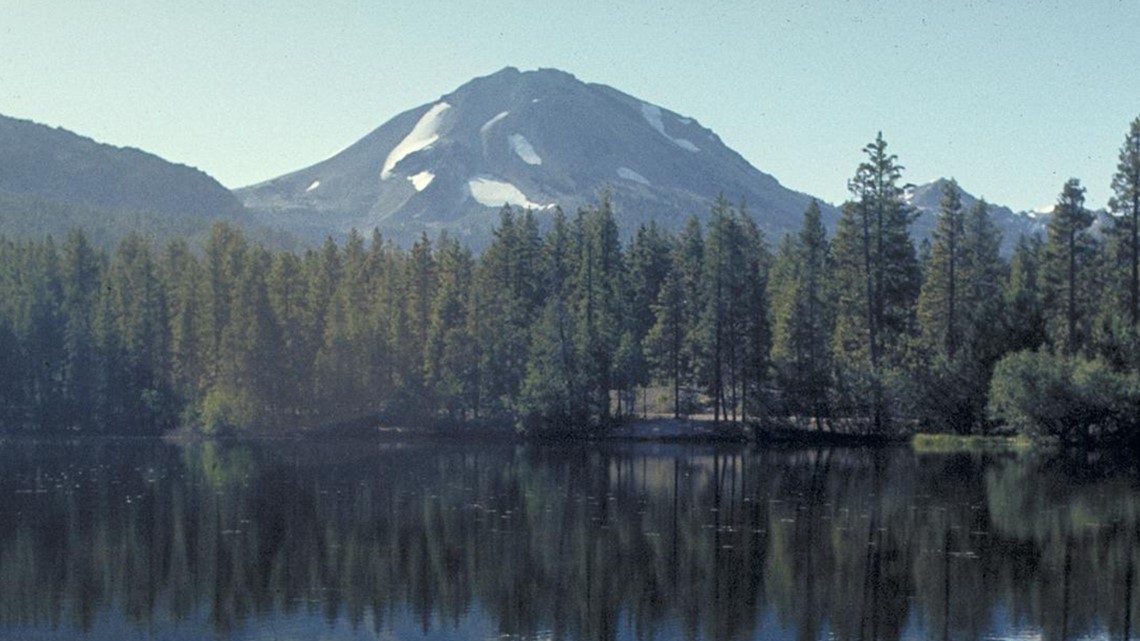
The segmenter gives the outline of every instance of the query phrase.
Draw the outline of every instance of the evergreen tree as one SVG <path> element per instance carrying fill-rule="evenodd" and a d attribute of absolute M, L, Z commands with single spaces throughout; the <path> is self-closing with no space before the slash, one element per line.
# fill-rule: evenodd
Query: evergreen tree
<path fill-rule="evenodd" d="M 662 285 L 671 269 L 673 249 L 671 239 L 651 221 L 648 225 L 642 224 L 638 229 L 625 255 L 625 280 L 626 308 L 623 312 L 625 326 L 619 346 L 620 378 L 619 387 L 627 394 L 627 405 L 635 394 L 637 386 L 648 386 L 651 377 L 650 364 L 646 356 L 646 339 L 656 322 L 655 310 Z"/>
<path fill-rule="evenodd" d="M 963 253 L 962 257 L 960 299 L 965 321 L 965 343 L 974 349 L 975 357 L 992 366 L 1004 348 L 1001 344 L 1002 325 L 1001 320 L 1003 289 L 1002 283 L 1006 272 L 1006 266 L 1000 255 L 1002 236 L 990 216 L 989 207 L 985 200 L 981 198 L 966 216 L 963 232 Z"/>
<path fill-rule="evenodd" d="M 277 404 L 278 416 L 285 420 L 294 420 L 306 408 L 311 409 L 314 401 L 308 394 L 312 388 L 312 382 L 308 376 L 311 364 L 309 360 L 310 341 L 306 334 L 307 302 L 306 287 L 301 260 L 296 254 L 289 252 L 278 252 L 273 255 L 266 283 L 266 295 L 280 335 L 279 355 L 276 367 L 285 373 L 279 380 Z"/>
<path fill-rule="evenodd" d="M 1044 259 L 1044 242 L 1037 236 L 1028 237 L 1022 236 L 1019 240 L 1010 264 L 1009 276 L 1006 280 L 1003 294 L 1005 323 L 1009 335 L 1004 342 L 1010 352 L 1034 350 L 1045 344 L 1047 337 L 1045 327 L 1042 263 Z"/>
<path fill-rule="evenodd" d="M 918 300 L 918 317 L 925 347 L 932 353 L 941 353 L 951 360 L 955 358 L 963 339 L 964 326 L 962 298 L 962 271 L 966 246 L 964 240 L 965 215 L 963 211 L 960 191 L 955 180 L 944 183 L 938 223 L 933 235 L 930 258 L 926 266 L 923 285 Z"/>
<path fill-rule="evenodd" d="M 480 397 L 491 414 L 505 416 L 516 406 L 526 372 L 531 328 L 541 307 L 542 287 L 541 243 L 535 219 L 530 212 L 518 217 L 510 207 L 504 207 L 492 242 L 480 259 L 476 276 L 477 299 L 479 304 L 479 329 L 475 336 L 479 353 Z"/>
<path fill-rule="evenodd" d="M 1123 295 L 1118 296 L 1121 306 L 1134 329 L 1140 322 L 1140 116 L 1132 121 L 1129 131 L 1120 150 L 1118 166 L 1111 183 L 1113 195 L 1109 202 L 1109 209 L 1114 217 L 1110 233 L 1115 267 L 1121 269 L 1123 278 L 1115 279 L 1122 284 L 1118 289 Z"/>
<path fill-rule="evenodd" d="M 828 400 L 831 372 L 831 337 L 833 329 L 834 302 L 830 289 L 830 268 L 829 245 L 818 204 L 814 200 L 805 213 L 799 237 L 787 236 L 782 244 L 773 272 L 771 285 L 774 323 L 774 339 L 772 355 L 777 374 L 777 381 L 784 392 L 788 409 L 795 414 L 806 413 L 819 419 L 829 415 Z"/>
<path fill-rule="evenodd" d="M 1088 265 L 1093 249 L 1093 241 L 1088 231 L 1094 216 L 1084 208 L 1084 190 L 1077 179 L 1070 179 L 1065 184 L 1051 217 L 1043 267 L 1045 288 L 1044 294 L 1047 317 L 1047 328 L 1055 350 L 1072 357 L 1082 349 L 1088 336 L 1089 302 L 1086 298 L 1089 275 Z"/>
<path fill-rule="evenodd" d="M 438 406 L 454 419 L 463 418 L 469 409 L 475 409 L 470 404 L 475 394 L 473 387 L 477 382 L 476 371 L 478 367 L 473 336 L 468 318 L 472 288 L 473 259 L 469 250 L 462 248 L 456 240 L 441 239 L 437 252 L 438 283 L 432 305 L 431 320 L 426 350 L 425 374 Z"/>
<path fill-rule="evenodd" d="M 586 383 L 582 374 L 576 341 L 579 331 L 576 326 L 577 316 L 574 312 L 573 282 L 577 267 L 573 258 L 578 252 L 578 242 L 561 211 L 557 211 L 552 231 L 544 239 L 543 249 L 544 269 L 547 297 L 541 313 L 533 327 L 526 367 L 527 373 L 522 386 L 518 413 L 520 425 L 529 431 L 552 429 L 566 432 L 588 426 L 590 417 Z"/>
<path fill-rule="evenodd" d="M 397 385 L 399 410 L 405 412 L 429 407 L 424 369 L 424 357 L 431 321 L 431 307 L 435 292 L 437 266 L 432 251 L 432 243 L 424 234 L 412 247 L 403 263 L 402 279 L 398 301 L 402 311 L 394 327 L 393 344 L 396 356 Z"/>
<path fill-rule="evenodd" d="M 680 252 L 675 250 L 673 263 L 659 291 L 657 300 L 653 308 L 654 323 L 645 340 L 644 352 L 656 379 L 670 383 L 672 388 L 672 400 L 674 419 L 682 415 L 681 386 L 688 370 L 686 343 L 689 321 L 685 313 L 685 302 L 680 261 Z"/>
<path fill-rule="evenodd" d="M 202 283 L 201 301 L 202 313 L 199 328 L 202 334 L 198 341 L 202 349 L 201 366 L 205 379 L 199 383 L 204 388 L 208 388 L 217 376 L 224 357 L 222 350 L 222 335 L 230 321 L 230 312 L 233 302 L 234 291 L 244 263 L 248 243 L 239 229 L 219 222 L 212 225 L 204 247 L 203 262 L 205 273 Z"/>
<path fill-rule="evenodd" d="M 62 284 L 62 312 L 65 318 L 64 350 L 65 358 L 62 369 L 62 383 L 66 406 L 63 411 L 66 423 L 87 428 L 94 427 L 90 410 L 95 404 L 97 372 L 97 354 L 95 350 L 94 327 L 96 304 L 103 267 L 103 259 L 90 244 L 82 231 L 72 231 L 68 236 L 63 253 L 61 268 Z"/>
<path fill-rule="evenodd" d="M 952 180 L 944 185 L 944 195 L 918 306 L 923 348 L 920 360 L 910 373 L 920 395 L 915 404 L 926 421 L 937 429 L 968 432 L 983 424 L 989 379 L 993 366 L 1002 354 L 1000 312 L 1001 293 L 999 287 L 1002 269 L 999 255 L 1000 237 L 990 221 L 985 202 L 980 200 L 969 214 L 963 213 L 956 183 Z"/>
<path fill-rule="evenodd" d="M 319 376 L 319 355 L 329 331 L 330 309 L 341 280 L 343 267 L 341 251 L 332 238 L 328 236 L 319 250 L 306 252 L 302 265 L 302 271 L 305 284 L 305 303 L 302 308 L 304 314 L 301 322 L 303 342 L 301 362 L 303 366 L 302 379 L 311 384 L 307 392 L 314 399 L 322 399 L 326 393 L 325 382 Z"/>
<path fill-rule="evenodd" d="M 26 397 L 30 404 L 30 422 L 38 430 L 48 430 L 63 418 L 61 410 L 64 406 L 63 372 L 61 366 L 65 361 L 66 320 L 63 313 L 63 290 L 60 272 L 60 258 L 53 240 L 49 235 L 43 243 L 29 243 L 25 246 L 21 273 L 22 305 L 18 318 L 18 331 L 23 334 L 27 356 L 25 363 L 28 367 L 25 377 L 27 388 Z"/>
<path fill-rule="evenodd" d="M 339 259 L 339 275 L 334 292 L 328 303 L 321 346 L 316 356 L 315 391 L 319 403 L 324 404 L 326 415 L 349 417 L 364 415 L 370 408 L 370 392 L 367 379 L 370 335 L 368 328 L 370 312 L 368 300 L 369 283 L 366 268 L 367 255 L 362 235 L 352 229 Z"/>
<path fill-rule="evenodd" d="M 125 238 L 118 246 L 108 268 L 104 295 L 106 299 L 104 329 L 114 336 L 103 335 L 104 345 L 112 364 L 112 384 L 103 391 L 111 398 L 112 418 L 140 429 L 165 428 L 173 422 L 177 404 L 169 381 L 170 363 L 166 294 L 158 277 L 158 267 L 153 257 L 149 241 L 136 233 Z"/>
<path fill-rule="evenodd" d="M 844 375 L 843 386 L 857 398 L 870 397 L 872 425 L 876 433 L 885 430 L 888 420 L 883 384 L 885 369 L 901 363 L 906 338 L 911 334 L 920 275 L 919 264 L 909 234 L 913 213 L 902 200 L 901 168 L 895 155 L 886 153 L 887 144 L 880 135 L 863 150 L 867 158 L 858 168 L 848 187 L 854 198 L 845 205 L 834 243 L 836 288 L 838 292 L 835 348 Z"/>
<path fill-rule="evenodd" d="M 203 422 L 210 430 L 225 427 L 261 426 L 268 424 L 281 414 L 277 404 L 282 395 L 282 387 L 277 380 L 281 371 L 278 364 L 282 355 L 282 339 L 268 294 L 267 283 L 273 259 L 263 247 L 254 247 L 245 253 L 245 260 L 235 288 L 229 323 L 224 330 L 222 339 L 224 358 L 217 381 L 204 402 Z"/>
<path fill-rule="evenodd" d="M 707 294 L 704 288 L 705 268 L 705 241 L 701 224 L 695 216 L 689 218 L 678 240 L 678 254 L 675 263 L 682 295 L 682 319 L 685 332 L 679 356 L 680 371 L 683 373 L 679 388 L 688 396 L 695 397 L 699 382 L 698 375 L 698 365 L 703 357 L 700 319 L 706 306 L 705 301 Z"/>
<path fill-rule="evenodd" d="M 759 404 L 759 387 L 766 376 L 770 337 L 766 292 L 767 264 L 763 240 L 753 222 L 741 209 L 733 209 L 722 196 L 713 203 L 705 252 L 703 288 L 706 296 L 698 327 L 704 358 L 699 361 L 699 370 L 713 404 L 714 421 L 746 419 L 749 407 L 755 409 Z"/>
<path fill-rule="evenodd" d="M 203 295 L 204 270 L 202 265 L 185 241 L 175 239 L 169 242 L 163 252 L 161 263 L 161 279 L 166 295 L 168 320 L 170 324 L 170 380 L 176 394 L 185 403 L 191 414 L 200 407 L 201 398 L 199 385 L 205 378 L 206 373 L 203 361 L 202 329 L 204 308 Z M 184 419 L 193 423 L 193 418 L 188 414 Z"/>
<path fill-rule="evenodd" d="M 366 375 L 374 406 L 380 409 L 387 409 L 394 397 L 397 379 L 397 369 L 399 328 L 404 322 L 402 291 L 403 253 L 383 240 L 378 233 L 374 233 L 366 265 L 368 275 L 370 298 L 369 332 L 371 336 L 368 342 L 368 363 Z"/>
<path fill-rule="evenodd" d="M 742 420 L 762 419 L 769 413 L 770 405 L 766 390 L 769 379 L 770 359 L 772 339 L 770 300 L 768 296 L 768 284 L 770 269 L 770 255 L 763 234 L 746 211 L 743 201 L 737 211 L 744 244 L 742 261 L 744 268 L 736 283 L 739 296 L 735 324 L 739 329 L 742 351 L 737 378 L 740 382 L 741 410 Z"/>
<path fill-rule="evenodd" d="M 655 322 L 653 309 L 657 302 L 662 285 L 673 265 L 673 245 L 670 238 L 659 229 L 653 220 L 648 225 L 644 224 L 639 227 L 626 253 L 626 263 L 628 306 L 625 316 L 628 320 L 628 328 L 633 338 L 639 342 L 643 340 Z"/>
<path fill-rule="evenodd" d="M 620 339 L 621 319 L 621 282 L 622 258 L 617 229 L 608 195 L 603 197 L 599 207 L 581 211 L 576 219 L 574 233 L 579 239 L 577 243 L 576 270 L 574 277 L 576 346 L 580 356 L 580 364 L 589 416 L 603 425 L 608 423 L 611 415 L 610 392 L 614 387 L 613 363 Z"/>

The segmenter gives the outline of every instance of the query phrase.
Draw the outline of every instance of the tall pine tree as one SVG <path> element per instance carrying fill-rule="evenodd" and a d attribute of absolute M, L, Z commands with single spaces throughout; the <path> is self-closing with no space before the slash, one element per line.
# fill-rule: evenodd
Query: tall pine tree
<path fill-rule="evenodd" d="M 1088 268 L 1095 244 L 1088 230 L 1094 220 L 1092 215 L 1085 207 L 1085 190 L 1075 178 L 1066 182 L 1055 206 L 1049 225 L 1044 264 L 1044 298 L 1047 314 L 1047 329 L 1055 350 L 1069 356 L 1076 356 L 1088 337 L 1090 314 L 1087 286 L 1090 275 Z"/>

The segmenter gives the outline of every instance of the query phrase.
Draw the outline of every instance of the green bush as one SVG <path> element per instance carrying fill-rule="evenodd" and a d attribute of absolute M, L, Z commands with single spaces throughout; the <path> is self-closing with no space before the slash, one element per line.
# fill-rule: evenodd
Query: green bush
<path fill-rule="evenodd" d="M 1140 425 L 1140 376 L 1115 371 L 1104 361 L 1063 358 L 1043 351 L 1033 352 L 1012 353 L 997 364 L 991 384 L 988 411 L 992 419 L 1036 439 L 1055 439 L 1067 444 L 1091 445 L 1101 443 L 1136 439 Z"/>
<path fill-rule="evenodd" d="M 201 415 L 202 431 L 207 434 L 217 434 L 230 430 L 250 427 L 254 422 L 256 414 L 255 405 L 246 394 L 229 390 L 214 388 L 208 393 L 203 401 Z"/>

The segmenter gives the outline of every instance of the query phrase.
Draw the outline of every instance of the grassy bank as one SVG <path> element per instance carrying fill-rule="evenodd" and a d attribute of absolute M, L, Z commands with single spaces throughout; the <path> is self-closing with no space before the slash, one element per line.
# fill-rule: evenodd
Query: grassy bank
<path fill-rule="evenodd" d="M 1033 448 L 1035 444 L 1026 436 L 992 436 L 970 435 L 932 434 L 915 434 L 911 441 L 914 452 L 922 454 L 972 453 L 1018 453 L 1025 452 Z"/>

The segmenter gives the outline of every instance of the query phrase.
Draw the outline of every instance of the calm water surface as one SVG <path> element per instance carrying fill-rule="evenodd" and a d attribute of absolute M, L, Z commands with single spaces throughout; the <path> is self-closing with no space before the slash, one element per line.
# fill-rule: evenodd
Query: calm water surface
<path fill-rule="evenodd" d="M 1140 538 L 1140 486 L 1132 469 L 1089 473 L 1084 461 L 915 455 L 910 449 L 765 451 L 653 445 L 589 447 L 285 442 L 175 445 L 143 440 L 0 443 L 0 639 L 788 639 L 1121 639 L 1138 626 L 1134 592 Z"/>

